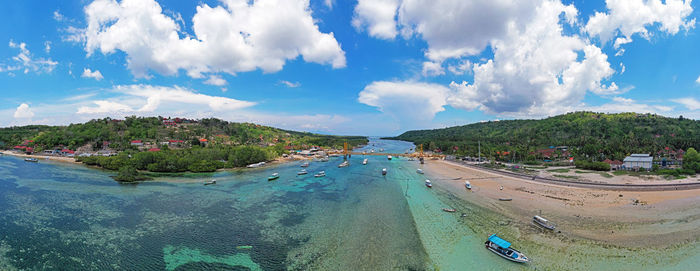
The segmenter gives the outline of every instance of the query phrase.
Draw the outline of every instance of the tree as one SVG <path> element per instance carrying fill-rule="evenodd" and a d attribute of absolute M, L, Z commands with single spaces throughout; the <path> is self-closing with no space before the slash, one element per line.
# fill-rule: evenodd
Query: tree
<path fill-rule="evenodd" d="M 697 173 L 700 173 L 700 154 L 693 148 L 689 148 L 685 154 L 683 158 L 683 168 L 686 169 L 693 170 Z"/>
<path fill-rule="evenodd" d="M 132 182 L 145 179 L 144 178 L 136 169 L 135 167 L 128 165 L 120 168 L 118 172 L 118 175 L 114 177 L 115 180 L 121 182 Z"/>

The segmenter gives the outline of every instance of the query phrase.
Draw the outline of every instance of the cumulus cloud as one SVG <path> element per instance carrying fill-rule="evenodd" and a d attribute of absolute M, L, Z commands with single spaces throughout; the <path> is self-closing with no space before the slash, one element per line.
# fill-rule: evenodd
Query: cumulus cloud
<path fill-rule="evenodd" d="M 297 82 L 292 82 L 284 80 L 281 80 L 279 83 L 284 85 L 290 88 L 296 88 L 301 86 L 301 83 Z"/>
<path fill-rule="evenodd" d="M 113 100 L 101 100 L 92 102 L 98 106 L 81 106 L 76 113 L 83 114 L 108 113 L 130 112 L 139 113 L 149 113 L 167 109 L 176 111 L 185 106 L 203 106 L 212 111 L 230 111 L 242 109 L 255 105 L 255 102 L 243 101 L 225 97 L 213 96 L 197 93 L 192 90 L 176 86 L 172 87 L 145 85 L 123 85 L 119 86 L 115 86 L 111 91 L 122 95 Z"/>
<path fill-rule="evenodd" d="M 687 109 L 692 110 L 696 110 L 700 109 L 700 101 L 699 101 L 696 99 L 691 97 L 688 97 L 684 98 L 672 99 L 671 101 L 678 103 L 686 107 Z"/>
<path fill-rule="evenodd" d="M 412 126 L 432 120 L 436 113 L 443 111 L 449 91 L 447 87 L 437 84 L 414 82 L 406 81 L 400 82 L 378 81 L 367 85 L 359 94 L 358 101 L 369 106 L 377 107 L 380 111 L 392 116 L 401 123 L 402 127 Z"/>
<path fill-rule="evenodd" d="M 664 105 L 657 105 L 651 104 L 641 103 L 635 100 L 629 98 L 617 97 L 613 97 L 611 102 L 606 103 L 598 106 L 583 106 L 575 109 L 578 110 L 582 110 L 598 112 L 613 113 L 629 112 L 644 113 L 650 113 L 661 114 L 671 112 L 673 109 L 673 107 Z"/>
<path fill-rule="evenodd" d="M 618 93 L 619 89 L 615 83 L 603 84 L 614 72 L 607 60 L 607 56 L 597 46 L 590 44 L 582 37 L 575 35 L 564 35 L 562 23 L 574 24 L 577 11 L 572 5 L 564 5 L 558 2 L 546 1 L 536 8 L 536 14 L 529 23 L 520 26 L 512 25 L 508 28 L 506 37 L 491 41 L 495 57 L 487 62 L 473 65 L 474 78 L 472 83 L 464 82 L 451 84 L 454 94 L 450 99 L 450 104 L 454 107 L 471 110 L 478 107 L 488 113 L 510 115 L 549 115 L 558 113 L 580 103 L 587 91 L 606 95 Z M 569 18 L 561 22 L 559 17 Z"/>
<path fill-rule="evenodd" d="M 27 48 L 27 46 L 25 42 L 17 43 L 11 40 L 9 43 L 9 48 L 19 49 L 18 55 L 12 57 L 12 64 L 0 63 L 0 72 L 4 72 L 21 71 L 26 74 L 30 72 L 41 73 L 45 72 L 48 73 L 52 72 L 58 63 L 50 59 L 39 58 L 35 58 L 31 52 Z"/>
<path fill-rule="evenodd" d="M 676 34 L 682 29 L 689 30 L 695 26 L 695 19 L 688 19 L 692 12 L 691 0 L 667 0 L 663 2 L 660 0 L 606 0 L 607 12 L 597 12 L 590 17 L 584 28 L 591 36 L 598 36 L 603 43 L 611 40 L 619 33 L 622 37 L 616 40 L 614 46 L 616 48 L 625 43 L 631 42 L 631 37 L 636 34 L 648 39 L 651 35 L 650 30 L 656 27 L 661 31 L 671 34 Z"/>
<path fill-rule="evenodd" d="M 99 70 L 92 71 L 91 69 L 87 68 L 85 68 L 81 76 L 81 77 L 86 78 L 92 78 L 98 81 L 102 80 L 103 78 L 103 76 Z"/>
<path fill-rule="evenodd" d="M 700 77 L 699 75 L 695 82 L 698 84 L 700 84 Z"/>
<path fill-rule="evenodd" d="M 204 82 L 205 84 L 217 86 L 223 86 L 227 84 L 228 82 L 220 76 L 218 75 L 210 75 L 208 79 L 205 81 Z"/>
<path fill-rule="evenodd" d="M 24 118 L 26 119 L 31 118 L 34 116 L 34 112 L 31 109 L 28 104 L 24 103 L 21 104 L 21 105 L 17 107 L 16 111 L 14 113 L 14 118 Z"/>
<path fill-rule="evenodd" d="M 328 64 L 335 68 L 345 67 L 346 63 L 344 52 L 332 33 L 322 33 L 314 21 L 308 0 L 261 0 L 257 1 L 237 0 L 222 1 L 222 5 L 213 7 L 203 3 L 198 6 L 192 20 L 193 36 L 185 32 L 172 16 L 165 15 L 160 5 L 155 0 L 123 0 L 119 2 L 111 0 L 95 0 L 85 8 L 87 27 L 69 36 L 72 40 L 85 41 L 85 49 L 89 55 L 97 51 L 106 54 L 122 51 L 127 55 L 128 66 L 136 77 L 148 77 L 149 70 L 166 75 L 173 75 L 183 68 L 192 78 L 202 78 L 204 73 L 216 73 L 220 72 L 232 74 L 260 69 L 265 72 L 278 72 L 287 61 L 301 56 L 305 61 L 322 64 Z"/>
<path fill-rule="evenodd" d="M 370 36 L 383 39 L 393 39 L 398 33 L 395 19 L 397 10 L 399 5 L 399 0 L 359 0 L 354 10 L 354 15 L 352 21 L 352 25 L 358 30 L 362 30 L 366 28 Z"/>

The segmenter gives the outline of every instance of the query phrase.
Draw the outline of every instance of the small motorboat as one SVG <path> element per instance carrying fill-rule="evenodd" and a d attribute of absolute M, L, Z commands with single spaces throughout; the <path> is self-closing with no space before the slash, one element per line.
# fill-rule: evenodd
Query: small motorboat
<path fill-rule="evenodd" d="M 328 162 L 329 160 L 328 156 L 324 157 L 318 160 L 321 162 Z"/>
<path fill-rule="evenodd" d="M 529 258 L 522 253 L 515 249 L 511 248 L 511 243 L 502 239 L 494 234 L 492 234 L 485 243 L 485 247 L 489 250 L 498 255 L 508 260 L 519 263 L 527 263 L 530 261 Z"/>
<path fill-rule="evenodd" d="M 207 181 L 209 182 L 204 182 L 204 185 L 209 185 L 216 184 L 216 180 L 212 179 L 214 180 Z"/>
<path fill-rule="evenodd" d="M 388 169 L 384 168 L 382 170 L 382 175 L 386 175 L 387 174 L 387 170 Z"/>
<path fill-rule="evenodd" d="M 456 212 L 456 209 L 443 208 L 441 209 L 445 212 L 451 212 L 449 213 L 453 212 Z"/>
<path fill-rule="evenodd" d="M 308 167 L 309 166 L 309 162 L 305 162 L 300 166 L 303 167 Z"/>
<path fill-rule="evenodd" d="M 417 169 L 417 171 L 415 171 L 419 174 L 424 174 L 423 170 L 421 169 Z"/>
<path fill-rule="evenodd" d="M 313 176 L 315 177 L 322 177 L 326 176 L 325 171 L 322 171 L 318 172 L 318 173 Z"/>
<path fill-rule="evenodd" d="M 432 188 L 432 182 L 430 180 L 426 180 L 425 183 L 425 184 L 428 188 Z"/>
<path fill-rule="evenodd" d="M 392 160 L 392 156 L 390 155 L 387 156 L 388 160 Z"/>
<path fill-rule="evenodd" d="M 550 221 L 538 215 L 537 215 L 533 217 L 533 222 L 538 225 L 546 229 L 550 230 L 554 230 L 556 227 L 556 225 Z"/>
<path fill-rule="evenodd" d="M 279 174 L 277 173 L 273 173 L 272 175 L 268 177 L 268 181 L 270 181 L 275 180 L 279 178 Z"/>
<path fill-rule="evenodd" d="M 368 159 L 364 159 L 362 163 L 363 165 L 367 165 L 368 161 Z"/>
<path fill-rule="evenodd" d="M 309 173 L 304 169 L 300 170 L 302 171 L 297 172 L 297 175 L 305 175 Z"/>
<path fill-rule="evenodd" d="M 512 201 L 512 198 L 500 198 L 497 200 L 502 201 Z"/>
<path fill-rule="evenodd" d="M 37 162 L 40 161 L 36 158 L 25 158 L 24 161 L 29 162 Z"/>
<path fill-rule="evenodd" d="M 346 161 L 343 162 L 337 166 L 340 168 L 349 166 L 349 163 Z"/>
<path fill-rule="evenodd" d="M 472 189 L 472 186 L 469 181 L 465 181 L 465 185 L 466 189 L 472 190 L 470 189 Z"/>

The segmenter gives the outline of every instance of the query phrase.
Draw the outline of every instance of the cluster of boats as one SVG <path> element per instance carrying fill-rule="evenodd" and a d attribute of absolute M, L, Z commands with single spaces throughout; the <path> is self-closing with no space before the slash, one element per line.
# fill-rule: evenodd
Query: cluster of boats
<path fill-rule="evenodd" d="M 37 162 L 40 161 L 36 158 L 25 158 L 24 161 L 29 162 Z"/>

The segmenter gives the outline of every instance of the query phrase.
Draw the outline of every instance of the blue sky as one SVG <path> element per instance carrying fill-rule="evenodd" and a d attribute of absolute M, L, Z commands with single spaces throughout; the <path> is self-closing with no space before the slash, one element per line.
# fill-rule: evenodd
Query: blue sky
<path fill-rule="evenodd" d="M 18 1 L 5 3 L 0 14 L 0 126 L 35 124 L 68 124 L 104 117 L 145 116 L 216 117 L 232 121 L 254 122 L 289 129 L 338 134 L 393 135 L 411 129 L 435 128 L 499 119 L 545 117 L 578 110 L 606 112 L 649 112 L 669 116 L 700 117 L 700 41 L 696 25 L 697 3 L 689 1 L 566 1 L 552 0 L 502 1 L 300 0 L 220 1 L 88 0 L 82 1 Z"/>

